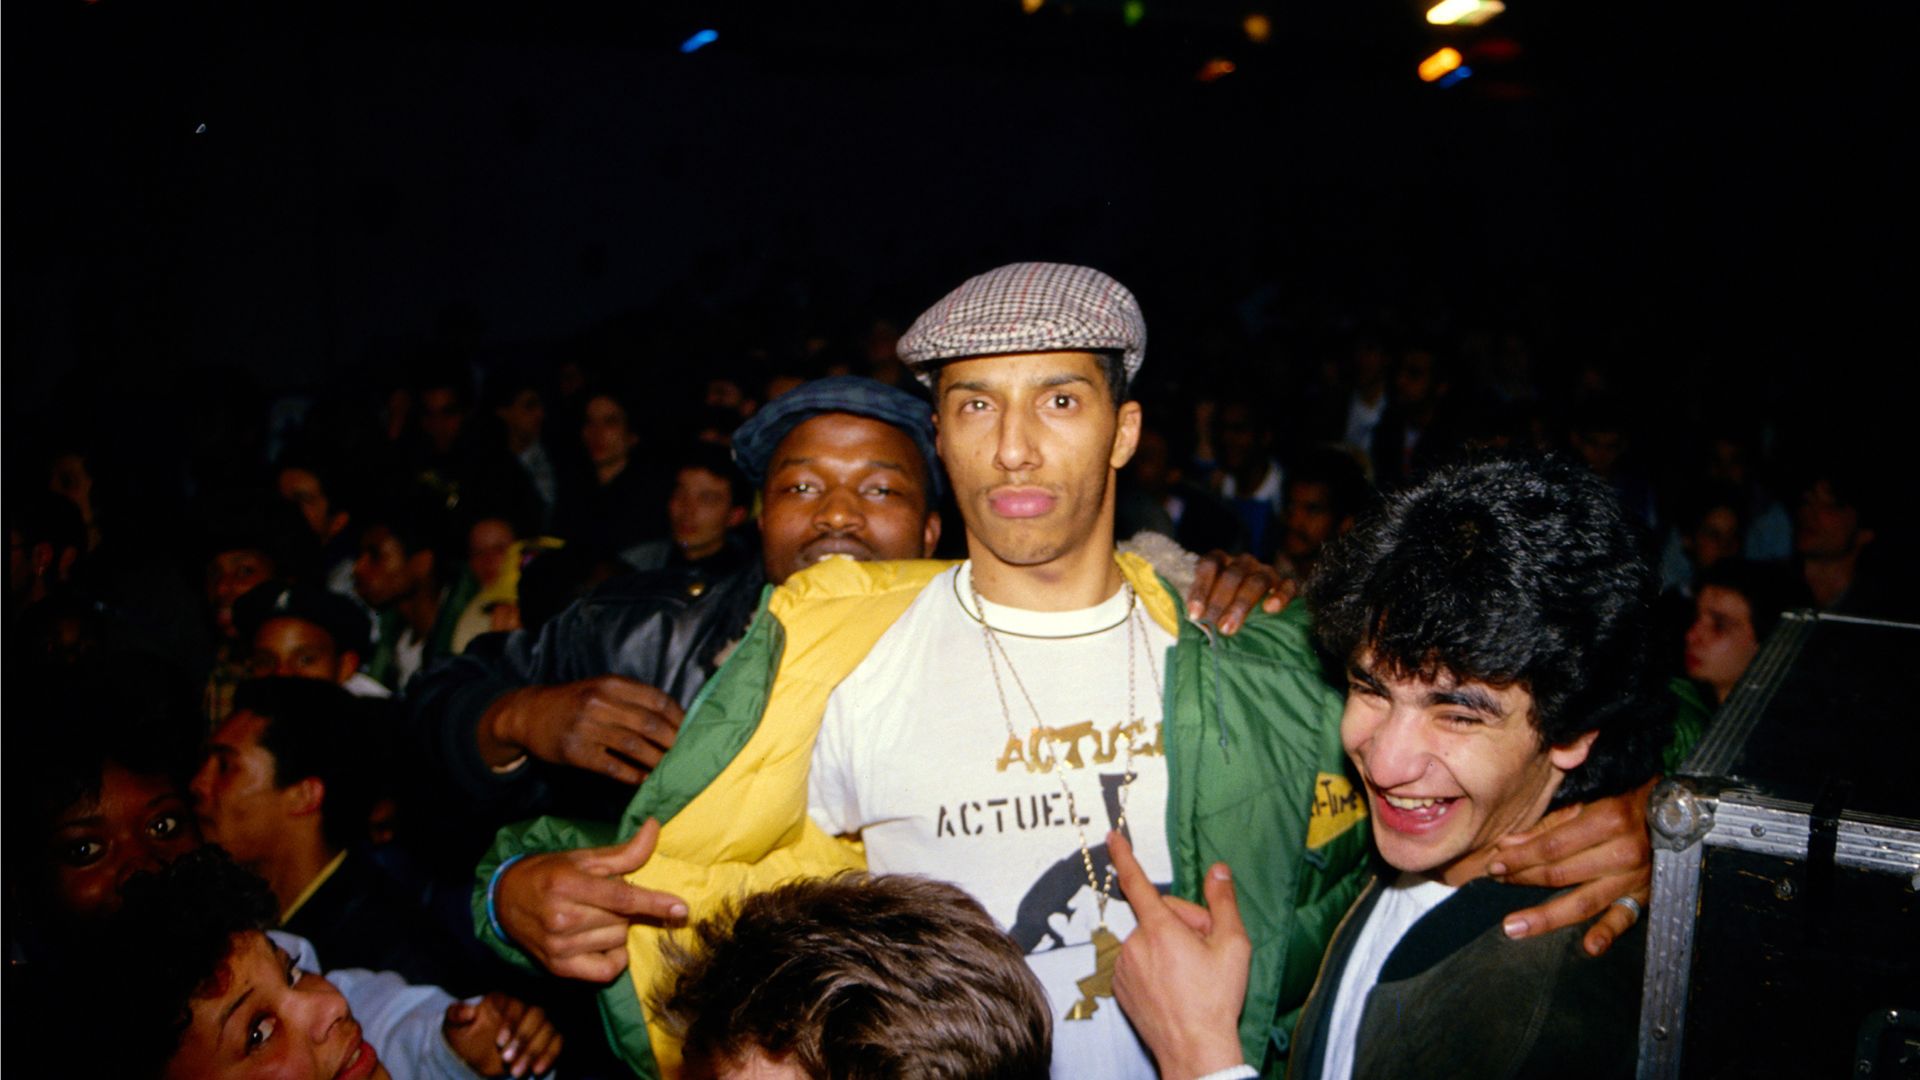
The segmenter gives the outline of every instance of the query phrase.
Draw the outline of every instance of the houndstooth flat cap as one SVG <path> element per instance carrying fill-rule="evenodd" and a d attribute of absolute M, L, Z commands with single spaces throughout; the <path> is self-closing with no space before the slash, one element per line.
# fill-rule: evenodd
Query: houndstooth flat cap
<path fill-rule="evenodd" d="M 1132 293 L 1111 277 L 1093 268 L 1059 263 L 1024 262 L 1003 266 L 967 280 L 921 315 L 898 341 L 898 355 L 930 389 L 934 371 L 943 361 L 980 356 L 1053 351 L 1116 351 L 1121 354 L 1126 378 L 1130 383 L 1143 363 L 1147 327 Z"/>

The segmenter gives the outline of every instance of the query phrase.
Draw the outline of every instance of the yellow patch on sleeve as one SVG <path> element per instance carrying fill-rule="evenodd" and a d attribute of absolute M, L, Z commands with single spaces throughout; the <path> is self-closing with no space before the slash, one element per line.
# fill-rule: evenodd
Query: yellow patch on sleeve
<path fill-rule="evenodd" d="M 1364 794 L 1355 790 L 1345 776 L 1321 772 L 1316 776 L 1307 840 L 1308 848 L 1320 848 L 1366 818 Z"/>

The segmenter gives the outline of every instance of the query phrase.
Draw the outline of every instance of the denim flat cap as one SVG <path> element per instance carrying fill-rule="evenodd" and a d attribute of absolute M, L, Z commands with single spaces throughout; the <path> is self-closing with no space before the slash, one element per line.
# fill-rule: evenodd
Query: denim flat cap
<path fill-rule="evenodd" d="M 755 486 L 763 482 L 772 456 L 779 443 L 799 424 L 821 414 L 846 413 L 878 420 L 900 429 L 912 439 L 926 461 L 931 484 L 930 502 L 936 505 L 944 492 L 944 474 L 937 457 L 931 406 L 922 397 L 871 379 L 854 376 L 834 376 L 807 382 L 768 403 L 737 429 L 732 438 L 733 460 Z"/>
<path fill-rule="evenodd" d="M 1135 377 L 1143 361 L 1147 327 L 1133 293 L 1111 277 L 1093 268 L 1059 263 L 1023 262 L 1000 267 L 969 279 L 921 315 L 898 341 L 898 355 L 930 389 L 933 371 L 946 361 L 989 355 L 1059 351 L 1119 352 L 1128 382 Z"/>

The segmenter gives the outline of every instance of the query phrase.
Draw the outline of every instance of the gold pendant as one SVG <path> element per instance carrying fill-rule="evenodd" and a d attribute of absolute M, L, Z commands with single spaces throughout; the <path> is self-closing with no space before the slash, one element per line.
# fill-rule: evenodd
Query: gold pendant
<path fill-rule="evenodd" d="M 1097 998 L 1113 996 L 1113 974 L 1122 943 L 1106 926 L 1102 925 L 1093 930 L 1091 941 L 1095 948 L 1096 960 L 1094 973 L 1075 982 L 1082 996 L 1066 1013 L 1065 1019 L 1071 1021 L 1091 1019 L 1099 1009 Z"/>

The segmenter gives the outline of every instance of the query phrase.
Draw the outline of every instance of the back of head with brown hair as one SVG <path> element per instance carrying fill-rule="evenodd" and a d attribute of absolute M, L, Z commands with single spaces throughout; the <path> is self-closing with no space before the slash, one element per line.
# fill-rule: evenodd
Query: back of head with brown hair
<path fill-rule="evenodd" d="M 689 1076 L 713 1075 L 760 1052 L 775 1061 L 788 1060 L 811 1078 L 1022 1078 L 1047 1076 L 1051 1054 L 1051 1021 L 1045 994 L 1017 947 L 970 896 L 952 885 L 911 876 L 846 875 L 797 881 L 746 898 L 693 928 L 691 943 L 671 939 L 664 947 L 668 969 L 650 1005 L 684 1041 Z"/>

